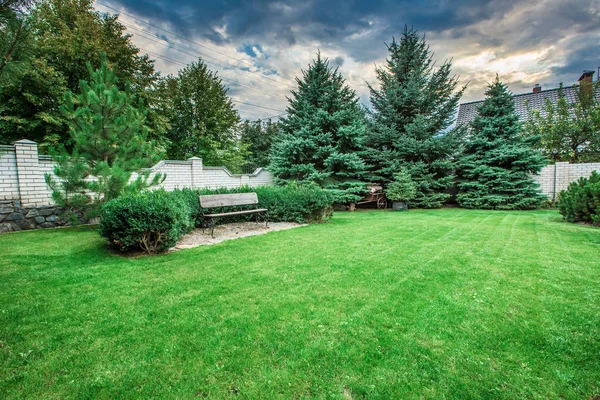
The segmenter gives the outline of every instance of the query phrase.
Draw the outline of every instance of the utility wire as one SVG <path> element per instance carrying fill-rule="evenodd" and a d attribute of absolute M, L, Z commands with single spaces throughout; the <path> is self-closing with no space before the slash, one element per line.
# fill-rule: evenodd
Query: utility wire
<path fill-rule="evenodd" d="M 236 107 L 236 108 L 247 113 L 254 114 L 252 115 L 263 117 L 261 116 L 265 114 L 260 114 L 260 110 L 259 110 L 248 108 L 245 106 L 241 106 L 235 103 L 235 102 L 233 103 Z M 284 112 L 283 114 L 277 114 L 280 115 L 284 115 L 288 114 Z"/>
<path fill-rule="evenodd" d="M 214 61 L 211 61 L 204 59 L 207 58 L 218 61 L 223 61 L 204 54 L 197 50 L 185 47 L 178 43 L 171 42 L 162 38 L 157 38 L 154 33 L 122 23 L 127 29 L 139 32 L 138 35 L 157 44 L 164 45 L 168 47 L 194 57 L 199 55 L 203 58 L 205 62 L 210 63 L 228 70 L 227 66 Z M 286 111 L 282 110 L 250 103 L 242 102 L 232 98 L 235 103 L 248 105 L 254 107 L 283 112 L 285 116 Z M 234 80 L 220 77 L 222 79 L 246 88 L 259 91 L 270 96 L 275 96 L 284 99 L 284 97 L 271 94 L 252 87 L 246 86 Z M 284 84 L 291 87 L 291 86 L 279 81 L 270 78 L 256 72 L 242 69 L 242 71 L 257 74 L 257 76 L 270 80 L 274 82 Z M 166 61 L 173 62 L 183 66 L 186 64 L 152 52 L 152 54 Z M 257 112 L 252 109 L 237 107 L 247 112 Z M 239 68 L 238 66 L 226 62 L 230 67 Z M 112 7 L 102 4 L 105 7 L 118 11 Z M 187 52 L 188 50 L 197 53 L 193 54 Z M 239 61 L 246 62 L 245 60 L 237 60 Z M 172 34 L 174 33 L 164 30 L 167 32 Z M 155 27 L 158 29 L 165 30 L 161 28 Z M 137 19 L 131 15 L 130 17 Z M 152 26 L 154 25 L 147 23 Z M 215 50 L 218 54 L 219 52 Z"/>
<path fill-rule="evenodd" d="M 249 61 L 232 57 L 226 54 L 207 46 L 197 42 L 191 40 L 185 37 L 141 19 L 130 14 L 126 13 L 104 3 L 96 1 L 96 3 L 102 6 L 124 15 L 128 17 L 136 20 L 142 23 L 165 32 L 171 35 L 186 41 L 195 45 L 206 49 L 214 52 L 223 56 L 239 62 L 242 62 L 255 68 L 255 65 Z M 295 88 L 296 87 L 292 84 L 271 78 L 262 74 L 258 72 L 252 71 L 246 71 L 250 73 L 256 74 L 261 77 L 277 83 L 285 85 L 291 88 Z M 225 61 L 220 60 L 236 68 L 242 69 L 238 66 Z M 126 26 L 126 24 L 122 24 Z"/>
<path fill-rule="evenodd" d="M 172 46 L 172 44 L 166 41 L 168 48 L 176 50 L 180 52 L 191 56 L 196 57 L 196 55 L 180 49 L 176 47 Z M 244 86 L 250 89 L 260 91 L 270 96 L 281 98 L 283 100 L 287 100 L 285 97 L 262 91 L 262 90 L 248 86 Z M 227 70 L 228 68 L 224 65 L 209 61 L 203 59 L 206 63 L 210 63 L 221 67 Z M 142 37 L 155 42 L 162 45 L 165 44 L 155 40 L 142 35 Z M 241 86 L 245 85 L 237 81 L 226 78 L 221 78 L 236 83 Z M 141 48 L 139 49 L 150 53 L 146 50 Z M 274 109 L 274 111 L 284 111 L 282 110 Z M 161 56 L 157 54 L 153 53 L 155 56 Z M 180 61 L 179 64 L 183 64 Z"/>
<path fill-rule="evenodd" d="M 209 61 L 210 59 L 219 61 L 209 56 L 206 56 L 199 52 L 189 48 L 176 43 L 170 42 L 162 38 L 158 38 L 154 35 L 145 31 L 130 27 L 124 24 L 127 28 L 136 31 L 144 33 L 144 34 L 137 33 L 137 35 L 142 37 L 153 42 L 161 45 L 165 45 L 169 48 L 176 50 L 188 55 L 196 57 L 201 56 L 204 62 L 212 64 L 218 66 L 225 69 L 229 69 L 228 66 L 222 64 L 214 61 Z M 189 53 L 188 51 L 194 52 L 196 54 Z"/>
<path fill-rule="evenodd" d="M 285 113 L 270 117 L 261 117 L 258 113 L 257 115 L 258 110 L 250 109 L 243 109 L 243 111 L 261 119 L 269 119 L 285 115 Z M 187 64 L 157 54 L 152 52 L 147 51 L 143 49 L 140 49 L 159 58 L 164 59 L 167 61 L 184 66 Z M 277 111 L 282 111 L 279 110 L 252 104 L 253 103 L 243 103 L 257 107 L 264 108 Z M 232 98 L 232 101 L 235 105 L 236 100 Z M 238 105 L 237 108 L 241 108 Z M 254 88 L 249 88 L 252 89 Z"/>
<path fill-rule="evenodd" d="M 227 78 L 220 76 L 218 76 L 219 79 L 230 82 L 241 87 L 242 87 L 259 92 L 271 97 L 275 97 L 288 101 L 285 97 L 273 94 L 241 83 L 235 80 Z M 166 61 L 183 66 L 187 66 L 187 64 L 159 54 L 153 52 L 143 48 L 139 48 L 148 54 L 163 60 Z"/>
<path fill-rule="evenodd" d="M 245 102 L 240 101 L 233 98 L 232 100 L 237 104 L 242 104 L 251 106 L 265 109 L 269 110 L 282 112 L 286 113 L 286 111 L 269 107 L 263 106 Z"/>

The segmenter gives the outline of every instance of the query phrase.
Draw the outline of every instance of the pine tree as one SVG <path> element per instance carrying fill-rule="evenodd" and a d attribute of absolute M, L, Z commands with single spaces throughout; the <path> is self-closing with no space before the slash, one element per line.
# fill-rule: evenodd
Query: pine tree
<path fill-rule="evenodd" d="M 90 81 L 80 81 L 80 93 L 74 96 L 70 91 L 66 93 L 62 110 L 69 124 L 73 150 L 69 154 L 62 145 L 55 154 L 57 165 L 53 173 L 59 178 L 56 182 L 52 176 L 47 175 L 47 181 L 53 189 L 53 199 L 61 205 L 78 204 L 101 203 L 117 197 L 125 192 L 138 191 L 150 185 L 158 183 L 162 176 L 155 176 L 149 181 L 149 172 L 142 169 L 150 166 L 161 157 L 156 151 L 154 142 L 148 139 L 148 129 L 145 123 L 146 112 L 141 103 L 128 89 L 119 90 L 117 83 L 116 69 L 110 68 L 105 59 L 99 69 L 94 71 L 89 63 Z M 138 176 L 130 182 L 133 174 Z"/>
<path fill-rule="evenodd" d="M 345 80 L 339 71 L 330 67 L 327 59 L 322 59 L 319 52 L 316 58 L 302 74 L 302 78 L 296 78 L 299 87 L 293 91 L 287 109 L 289 115 L 280 121 L 281 132 L 271 154 L 271 163 L 270 170 L 280 184 L 292 181 L 303 182 L 313 182 L 331 191 L 337 203 L 347 203 L 357 201 L 365 189 L 365 184 L 359 180 L 365 169 L 365 165 L 359 154 L 359 144 L 365 130 L 364 114 L 354 91 L 345 84 Z"/>
<path fill-rule="evenodd" d="M 458 147 L 459 130 L 446 132 L 452 123 L 454 114 L 465 87 L 455 92 L 458 83 L 457 79 L 451 76 L 451 63 L 447 61 L 435 70 L 432 54 L 424 39 L 413 29 L 406 28 L 399 43 L 394 39 L 388 47 L 389 55 L 386 66 L 376 70 L 380 88 L 376 89 L 370 86 L 372 109 L 372 125 L 365 138 L 365 158 L 370 167 L 371 179 L 386 185 L 393 180 L 393 176 L 402 168 L 406 169 L 417 186 L 417 193 L 412 203 L 416 207 L 439 207 L 450 195 L 446 193 L 452 182 L 452 158 Z"/>
<path fill-rule="evenodd" d="M 460 159 L 457 172 L 459 193 L 456 198 L 460 206 L 467 208 L 498 209 L 531 209 L 539 207 L 544 197 L 539 190 L 539 186 L 534 180 L 531 174 L 537 174 L 547 162 L 540 152 L 534 150 L 532 137 L 527 138 L 522 135 L 519 119 L 514 110 L 514 103 L 511 95 L 504 84 L 496 77 L 495 81 L 489 85 L 484 103 L 478 110 L 478 115 L 471 124 L 469 138 L 465 144 L 464 153 Z"/>

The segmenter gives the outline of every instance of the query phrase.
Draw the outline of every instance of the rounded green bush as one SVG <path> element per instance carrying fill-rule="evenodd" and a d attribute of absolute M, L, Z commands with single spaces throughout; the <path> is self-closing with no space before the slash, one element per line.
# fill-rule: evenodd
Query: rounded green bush
<path fill-rule="evenodd" d="M 565 221 L 572 222 L 586 222 L 600 225 L 600 174 L 594 170 L 589 178 L 580 178 L 578 181 L 570 183 L 566 191 L 561 191 L 558 198 L 558 208 Z"/>
<path fill-rule="evenodd" d="M 174 192 L 169 193 L 162 190 L 158 190 L 120 197 L 108 202 L 102 207 L 100 226 L 100 234 L 121 250 L 141 249 L 148 253 L 164 251 L 175 245 L 182 235 L 193 229 L 195 225 L 195 219 L 189 203 L 185 198 L 190 195 Z"/>

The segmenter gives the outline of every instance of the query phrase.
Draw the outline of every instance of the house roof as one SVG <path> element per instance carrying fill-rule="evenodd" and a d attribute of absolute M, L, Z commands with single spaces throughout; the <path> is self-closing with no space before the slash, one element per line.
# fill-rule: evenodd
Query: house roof
<path fill-rule="evenodd" d="M 559 88 L 544 90 L 537 92 L 514 95 L 513 98 L 516 113 L 522 121 L 526 121 L 529 117 L 528 109 L 536 109 L 543 112 L 547 98 L 555 105 L 559 97 Z M 477 116 L 478 108 L 482 105 L 484 100 L 460 104 L 456 124 L 461 125 L 468 124 Z M 563 95 L 569 104 L 577 102 L 577 96 L 578 86 L 572 86 L 570 87 L 563 87 Z M 600 101 L 600 92 L 596 92 L 596 96 Z"/>

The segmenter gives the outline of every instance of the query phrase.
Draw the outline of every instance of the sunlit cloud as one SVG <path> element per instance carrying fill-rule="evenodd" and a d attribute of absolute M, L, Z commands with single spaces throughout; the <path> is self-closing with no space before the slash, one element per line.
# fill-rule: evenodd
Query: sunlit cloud
<path fill-rule="evenodd" d="M 120 20 L 126 25 L 134 43 L 156 60 L 156 68 L 164 74 L 174 74 L 185 65 L 202 57 L 210 68 L 218 72 L 234 101 L 254 104 L 238 106 L 242 117 L 252 119 L 283 114 L 287 105 L 286 97 L 296 84 L 295 80 L 319 51 L 337 67 L 365 105 L 369 106 L 369 84 L 376 86 L 375 65 L 383 66 L 387 55 L 385 43 L 400 37 L 405 25 L 413 26 L 425 35 L 438 65 L 451 58 L 454 72 L 459 77 L 461 84 L 470 83 L 462 101 L 481 100 L 487 84 L 498 74 L 514 93 L 528 92 L 538 82 L 545 88 L 555 87 L 560 83 L 573 84 L 583 69 L 595 69 L 600 63 L 600 9 L 596 0 L 547 0 L 536 2 L 520 0 L 493 1 L 467 0 L 460 3 L 402 0 L 395 2 L 376 0 L 358 2 L 303 0 L 280 1 L 260 0 L 255 1 L 201 2 L 190 0 L 101 0 L 95 5 L 100 12 L 121 13 Z"/>

